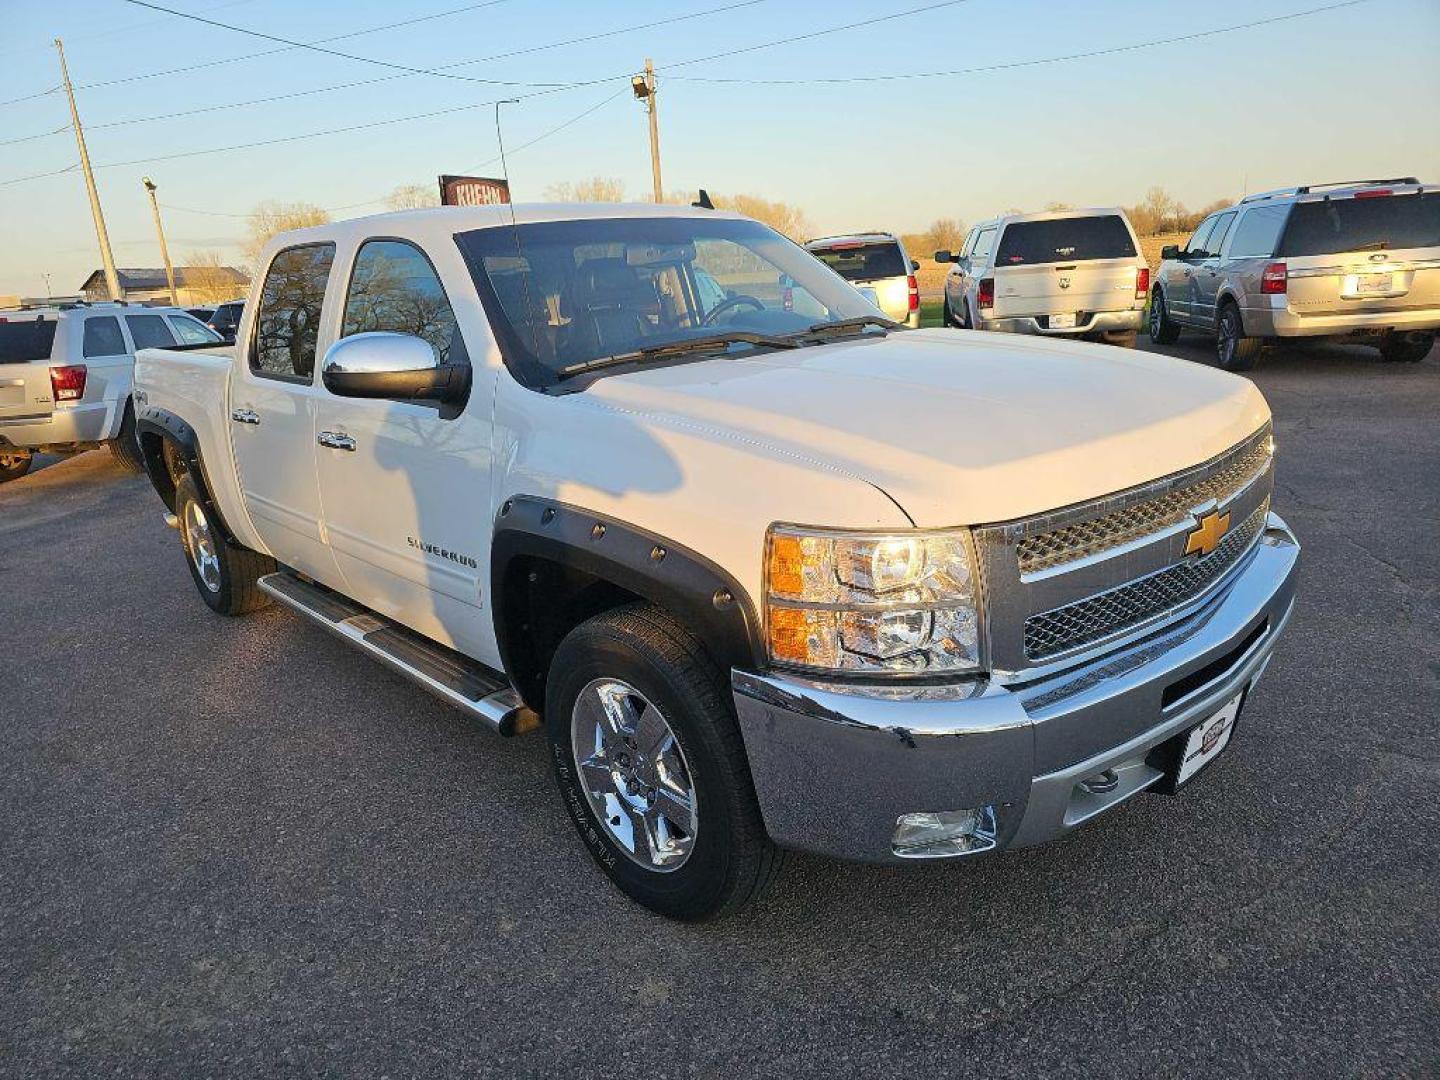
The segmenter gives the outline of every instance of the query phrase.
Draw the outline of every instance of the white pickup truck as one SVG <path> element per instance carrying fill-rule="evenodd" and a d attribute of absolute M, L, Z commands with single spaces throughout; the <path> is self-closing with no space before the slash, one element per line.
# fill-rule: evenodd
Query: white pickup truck
<path fill-rule="evenodd" d="M 1240 709 L 1291 616 L 1298 543 L 1271 507 L 1273 453 L 1268 406 L 1249 381 L 1198 365 L 1101 346 L 1013 336 L 897 328 L 831 270 L 765 226 L 733 214 L 676 206 L 442 208 L 379 216 L 286 233 L 268 245 L 233 348 L 139 353 L 136 424 L 150 477 L 180 530 L 198 592 L 215 611 L 234 615 L 274 598 L 507 735 L 544 723 L 564 804 L 597 863 L 634 900 L 670 917 L 698 919 L 739 906 L 765 885 L 785 847 L 877 863 L 966 858 L 1055 838 L 1143 791 L 1175 792 L 1226 749 Z"/>

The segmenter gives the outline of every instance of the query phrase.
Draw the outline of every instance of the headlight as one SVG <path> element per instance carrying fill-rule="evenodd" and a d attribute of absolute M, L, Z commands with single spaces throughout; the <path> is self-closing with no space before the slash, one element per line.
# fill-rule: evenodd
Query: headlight
<path fill-rule="evenodd" d="M 775 662 L 803 669 L 859 674 L 912 675 L 961 673 L 980 669 L 981 657 L 977 589 L 967 529 L 885 535 L 840 532 L 775 525 L 768 532 L 766 566 L 766 624 L 770 657 Z"/>

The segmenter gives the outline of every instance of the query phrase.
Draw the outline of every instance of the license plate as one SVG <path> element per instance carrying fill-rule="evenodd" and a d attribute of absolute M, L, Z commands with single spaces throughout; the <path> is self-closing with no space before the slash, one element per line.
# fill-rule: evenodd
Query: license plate
<path fill-rule="evenodd" d="M 1183 744 L 1179 757 L 1174 783 L 1177 790 L 1223 752 L 1231 738 L 1244 696 L 1243 690 L 1232 698 L 1218 711 L 1191 729 Z"/>
<path fill-rule="evenodd" d="M 1362 294 L 1389 293 L 1392 288 L 1392 275 L 1388 273 L 1378 273 L 1376 274 L 1362 274 L 1356 276 L 1355 293 Z"/>
<path fill-rule="evenodd" d="M 1076 327 L 1076 315 L 1073 313 L 1065 314 L 1053 314 L 1049 316 L 1048 325 L 1049 329 L 1064 329 Z"/>

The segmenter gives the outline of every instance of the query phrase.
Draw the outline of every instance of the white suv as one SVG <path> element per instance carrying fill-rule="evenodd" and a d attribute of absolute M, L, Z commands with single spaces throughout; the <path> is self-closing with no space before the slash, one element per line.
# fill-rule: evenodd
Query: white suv
<path fill-rule="evenodd" d="M 920 265 L 907 254 L 899 238 L 889 233 L 871 232 L 813 239 L 804 248 L 849 282 L 889 318 L 914 328 L 920 326 L 919 291 L 915 274 Z"/>
<path fill-rule="evenodd" d="M 936 251 L 935 261 L 954 264 L 944 283 L 944 324 L 972 329 L 1093 338 L 1133 348 L 1142 319 L 1151 276 L 1133 229 L 1120 208 L 1003 215 L 972 227 L 960 252 Z"/>
<path fill-rule="evenodd" d="M 135 350 L 147 347 L 212 346 L 221 342 L 220 337 L 188 313 L 176 308 L 149 308 L 118 304 L 97 304 L 0 311 L 0 482 L 21 477 L 29 470 L 34 452 L 76 452 L 105 442 L 123 465 L 136 472 L 143 468 L 134 436 L 134 411 L 131 399 Z"/>

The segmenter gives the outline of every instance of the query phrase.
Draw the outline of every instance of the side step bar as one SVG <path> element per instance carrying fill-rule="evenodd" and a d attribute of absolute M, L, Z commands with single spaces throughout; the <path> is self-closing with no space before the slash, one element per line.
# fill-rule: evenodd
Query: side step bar
<path fill-rule="evenodd" d="M 538 716 L 524 706 L 517 692 L 486 666 L 427 639 L 340 594 L 286 569 L 260 578 L 257 584 L 264 592 L 441 698 L 480 720 L 503 737 L 535 729 L 540 723 Z"/>

